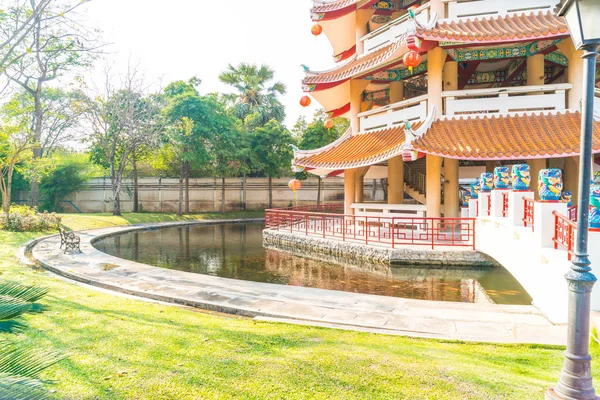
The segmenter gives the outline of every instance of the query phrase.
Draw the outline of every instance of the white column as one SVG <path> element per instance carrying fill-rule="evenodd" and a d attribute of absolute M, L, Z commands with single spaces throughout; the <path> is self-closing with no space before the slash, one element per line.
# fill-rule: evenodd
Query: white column
<path fill-rule="evenodd" d="M 479 214 L 478 212 L 479 210 L 479 200 L 477 199 L 469 199 L 468 216 L 471 218 L 477 218 Z"/>
<path fill-rule="evenodd" d="M 535 245 L 543 247 L 554 247 L 553 239 L 555 230 L 555 217 L 552 212 L 556 211 L 566 216 L 568 215 L 567 204 L 560 202 L 548 202 L 536 201 L 534 204 L 534 241 Z"/>
<path fill-rule="evenodd" d="M 509 192 L 505 188 L 504 190 L 500 189 L 494 189 L 491 193 L 491 216 L 494 217 L 502 218 L 503 214 L 504 194 Z"/>
<path fill-rule="evenodd" d="M 488 214 L 488 210 L 490 206 L 491 198 L 491 192 L 480 192 L 479 195 L 479 217 L 489 218 L 491 216 L 489 215 Z"/>
<path fill-rule="evenodd" d="M 510 191 L 509 194 L 508 217 L 511 224 L 515 226 L 524 226 L 523 220 L 524 216 L 525 204 L 523 198 L 527 198 L 534 199 L 534 193 L 530 191 Z"/>

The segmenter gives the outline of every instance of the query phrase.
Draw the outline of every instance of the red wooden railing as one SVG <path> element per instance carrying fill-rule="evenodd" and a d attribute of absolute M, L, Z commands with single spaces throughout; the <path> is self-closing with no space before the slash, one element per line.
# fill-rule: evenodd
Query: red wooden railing
<path fill-rule="evenodd" d="M 309 212 L 280 209 L 271 209 L 265 211 L 265 221 L 266 229 L 301 234 L 307 236 L 329 238 L 344 241 L 356 241 L 367 244 L 387 245 L 393 248 L 404 245 L 424 245 L 429 246 L 433 249 L 437 247 L 469 247 L 475 250 L 475 218 L 442 218 L 398 217 L 383 216 L 379 217 L 363 216 Z"/>
<path fill-rule="evenodd" d="M 491 216 L 491 196 L 487 196 L 487 208 L 486 212 L 488 217 Z"/>
<path fill-rule="evenodd" d="M 284 210 L 306 212 L 319 212 L 339 214 L 344 212 L 344 203 L 331 203 L 329 204 L 325 204 L 317 205 L 313 204 L 307 205 L 296 206 L 285 208 L 279 208 L 276 210 Z"/>
<path fill-rule="evenodd" d="M 574 248 L 576 224 L 569 218 L 555 211 L 554 210 L 553 214 L 555 218 L 555 230 L 553 240 L 555 249 L 558 249 L 559 246 L 564 249 L 568 252 L 568 260 L 571 260 L 572 258 Z"/>
<path fill-rule="evenodd" d="M 502 193 L 502 198 L 503 203 L 502 210 L 502 216 L 504 217 L 508 217 L 509 209 L 509 193 L 506 191 Z"/>
<path fill-rule="evenodd" d="M 571 221 L 577 222 L 578 218 L 578 208 L 577 206 L 573 206 L 568 208 L 568 216 Z"/>
<path fill-rule="evenodd" d="M 531 226 L 532 230 L 534 229 L 534 199 L 525 197 L 523 197 L 524 205 L 524 215 L 523 222 L 525 227 Z"/>

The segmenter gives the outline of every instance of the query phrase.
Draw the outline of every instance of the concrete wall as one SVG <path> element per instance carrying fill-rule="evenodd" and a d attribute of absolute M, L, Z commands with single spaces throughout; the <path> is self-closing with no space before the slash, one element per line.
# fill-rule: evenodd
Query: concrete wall
<path fill-rule="evenodd" d="M 178 209 L 179 189 L 178 179 L 141 178 L 139 182 L 139 199 L 142 211 L 155 212 L 174 212 Z M 87 213 L 112 211 L 112 194 L 109 178 L 97 178 L 89 181 L 84 189 L 67 197 L 65 200 L 72 201 L 78 208 Z M 190 179 L 190 212 L 203 212 L 220 211 L 221 203 L 221 179 L 205 178 L 207 179 Z M 263 209 L 268 207 L 268 178 L 248 178 L 246 195 L 247 209 Z M 230 178 L 225 180 L 225 192 L 226 210 L 231 211 L 242 209 L 243 194 L 241 178 Z M 273 207 L 288 207 L 293 200 L 293 193 L 288 187 L 288 183 L 292 178 L 273 179 Z M 323 181 L 321 200 L 327 202 L 343 202 L 343 178 L 329 178 Z M 302 182 L 303 188 L 297 192 L 297 204 L 316 204 L 318 178 L 310 178 Z M 365 180 L 364 195 L 366 201 L 383 201 L 384 193 L 379 180 L 374 191 L 374 180 Z M 133 192 L 131 180 L 126 180 L 121 191 L 121 210 L 127 212 L 133 209 Z M 16 192 L 14 201 L 27 201 L 28 192 Z M 76 212 L 74 207 L 65 202 L 63 206 L 66 212 Z"/>

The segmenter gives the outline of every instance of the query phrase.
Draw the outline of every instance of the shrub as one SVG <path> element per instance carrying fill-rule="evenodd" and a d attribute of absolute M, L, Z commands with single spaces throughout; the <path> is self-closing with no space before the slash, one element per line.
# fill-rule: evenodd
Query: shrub
<path fill-rule="evenodd" d="M 6 230 L 16 232 L 32 232 L 52 230 L 57 230 L 60 226 L 62 218 L 54 213 L 46 213 L 48 212 L 39 213 L 36 208 L 32 208 L 24 205 L 12 205 L 9 214 L 2 214 L 0 217 L 0 227 Z"/>

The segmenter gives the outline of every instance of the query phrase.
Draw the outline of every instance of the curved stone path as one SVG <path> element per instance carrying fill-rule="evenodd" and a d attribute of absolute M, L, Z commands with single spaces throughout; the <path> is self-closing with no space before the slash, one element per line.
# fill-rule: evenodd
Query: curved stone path
<path fill-rule="evenodd" d="M 41 239 L 30 246 L 30 257 L 45 269 L 70 279 L 114 291 L 167 302 L 268 320 L 421 337 L 486 342 L 560 344 L 566 343 L 566 325 L 552 325 L 534 306 L 517 306 L 457 303 L 407 299 L 237 280 L 164 269 L 117 258 L 98 251 L 91 244 L 102 237 L 130 231 L 176 225 L 257 222 L 248 220 L 228 220 L 157 224 L 107 228 L 78 232 L 81 237 L 81 254 L 64 254 L 59 249 L 60 239 L 56 236 Z"/>

